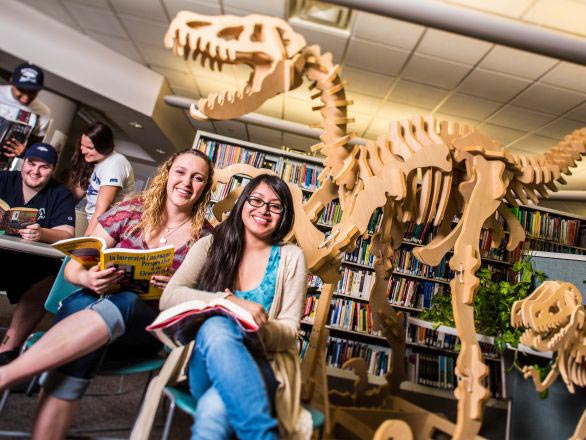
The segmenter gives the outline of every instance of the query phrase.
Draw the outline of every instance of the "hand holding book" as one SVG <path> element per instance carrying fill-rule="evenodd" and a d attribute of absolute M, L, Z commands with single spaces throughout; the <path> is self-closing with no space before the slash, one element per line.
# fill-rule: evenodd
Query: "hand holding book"
<path fill-rule="evenodd" d="M 265 325 L 268 321 L 268 314 L 264 308 L 259 304 L 255 302 L 240 298 L 234 295 L 229 289 L 225 289 L 226 294 L 225 299 L 232 302 L 242 308 L 248 311 L 259 328 Z"/>

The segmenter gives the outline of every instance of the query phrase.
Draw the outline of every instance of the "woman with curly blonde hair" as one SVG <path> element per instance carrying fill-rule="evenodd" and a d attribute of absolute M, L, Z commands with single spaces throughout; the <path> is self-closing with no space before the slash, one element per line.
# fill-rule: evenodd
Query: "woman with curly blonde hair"
<path fill-rule="evenodd" d="M 72 260 L 65 268 L 65 279 L 81 288 L 63 301 L 56 315 L 53 327 L 31 348 L 11 363 L 0 369 L 0 390 L 31 376 L 47 371 L 42 378 L 43 387 L 32 438 L 64 438 L 73 417 L 79 401 L 104 358 L 127 358 L 151 356 L 160 351 L 161 345 L 144 329 L 158 314 L 158 303 L 144 301 L 134 292 L 105 293 L 122 278 L 123 272 L 112 267 L 100 271 L 98 265 L 88 269 Z M 103 238 L 109 247 L 136 249 L 149 249 L 171 244 L 175 247 L 173 269 L 178 269 L 193 242 L 212 231 L 204 217 L 206 206 L 209 200 L 213 174 L 213 165 L 207 156 L 196 150 L 184 150 L 174 155 L 160 167 L 157 174 L 143 195 L 123 202 L 100 216 L 94 235 Z M 164 288 L 170 280 L 170 272 L 151 277 L 151 284 Z"/>

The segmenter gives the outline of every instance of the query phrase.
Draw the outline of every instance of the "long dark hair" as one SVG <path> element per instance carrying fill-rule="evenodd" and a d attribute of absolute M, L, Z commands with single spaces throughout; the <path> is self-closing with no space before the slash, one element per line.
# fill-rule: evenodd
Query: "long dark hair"
<path fill-rule="evenodd" d="M 95 164 L 86 162 L 81 152 L 81 135 L 76 144 L 74 155 L 72 158 L 72 166 L 69 178 L 69 183 L 71 186 L 78 185 L 81 189 L 86 190 L 88 186 Z M 90 138 L 95 148 L 100 154 L 107 155 L 111 153 L 114 149 L 114 137 L 112 129 L 106 124 L 100 122 L 96 122 L 87 126 L 82 133 L 84 135 Z"/>
<path fill-rule="evenodd" d="M 292 228 L 294 220 L 294 208 L 291 193 L 286 183 L 279 177 L 267 174 L 262 174 L 251 180 L 244 189 L 226 220 L 216 228 L 212 244 L 207 256 L 207 263 L 204 267 L 200 277 L 199 288 L 212 292 L 222 291 L 227 288 L 234 289 L 236 277 L 243 252 L 244 238 L 244 226 L 242 220 L 242 214 L 243 206 L 247 199 L 259 184 L 264 182 L 273 190 L 281 202 L 284 208 L 278 227 L 271 236 L 271 244 L 279 244 Z"/>

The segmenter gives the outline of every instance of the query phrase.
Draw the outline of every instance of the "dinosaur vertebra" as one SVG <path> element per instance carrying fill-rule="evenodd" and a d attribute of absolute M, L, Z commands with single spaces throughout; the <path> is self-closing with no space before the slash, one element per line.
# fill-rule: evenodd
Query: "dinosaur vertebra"
<path fill-rule="evenodd" d="M 173 22 L 165 38 L 165 45 L 184 57 L 201 54 L 203 60 L 248 64 L 254 71 L 246 88 L 234 98 L 228 95 L 203 97 L 191 114 L 197 118 L 225 119 L 239 116 L 257 108 L 266 100 L 300 85 L 304 76 L 310 79 L 315 98 L 320 98 L 321 104 L 313 108 L 321 113 L 321 142 L 312 148 L 325 156 L 320 188 L 304 204 L 299 187 L 290 184 L 295 203 L 295 222 L 292 237 L 303 248 L 310 272 L 319 275 L 325 282 L 302 372 L 307 396 L 315 395 L 312 385 L 324 380 L 323 354 L 327 333 L 325 324 L 332 293 L 339 277 L 340 262 L 343 253 L 355 247 L 357 238 L 365 233 L 371 215 L 378 207 L 383 209 L 381 229 L 373 238 L 376 276 L 370 299 L 374 325 L 387 339 L 393 350 L 392 373 L 387 374 L 388 384 L 353 400 L 377 405 L 397 389 L 404 376 L 404 338 L 401 314 L 394 311 L 386 297 L 386 286 L 391 273 L 392 250 L 401 244 L 404 222 L 439 224 L 439 233 L 429 244 L 413 252 L 422 263 L 436 265 L 453 248 L 450 266 L 457 274 L 450 284 L 456 325 L 462 346 L 456 367 L 459 383 L 455 393 L 459 400 L 458 423 L 453 434 L 456 439 L 473 438 L 479 431 L 484 403 L 489 394 L 482 381 L 488 372 L 475 336 L 473 304 L 479 281 L 474 275 L 480 264 L 479 237 L 482 227 L 494 229 L 494 247 L 504 235 L 496 217 L 498 212 L 504 219 L 510 232 L 507 249 L 514 250 L 525 238 L 522 227 L 503 203 L 537 201 L 536 192 L 546 197 L 549 190 L 556 191 L 556 182 L 565 183 L 562 176 L 586 153 L 586 129 L 575 131 L 547 153 L 533 157 L 511 154 L 500 149 L 498 143 L 474 128 L 429 118 L 418 117 L 391 123 L 389 133 L 360 146 L 349 146 L 347 107 L 351 102 L 347 100 L 339 66 L 334 65 L 330 54 L 322 54 L 318 46 L 304 47 L 305 41 L 282 20 L 255 15 L 246 17 L 207 17 L 182 11 Z M 342 219 L 327 238 L 314 224 L 323 208 L 335 198 L 339 198 L 343 211 Z M 241 164 L 215 172 L 215 182 L 226 182 L 236 173 L 257 174 L 258 170 Z M 213 210 L 218 222 L 230 205 L 227 201 Z M 460 216 L 456 227 L 451 227 L 455 215 Z M 357 360 L 353 365 L 359 371 L 363 370 Z M 227 197 L 235 201 L 235 193 Z"/>
<path fill-rule="evenodd" d="M 530 296 L 513 304 L 511 315 L 511 323 L 513 327 L 523 327 L 525 330 L 521 337 L 520 342 L 538 351 L 547 352 L 553 352 L 553 363 L 546 377 L 542 379 L 539 371 L 534 366 L 524 366 L 523 373 L 525 378 L 531 377 L 537 390 L 541 392 L 550 387 L 560 374 L 570 393 L 576 392 L 573 386 L 586 387 L 586 330 L 585 325 L 586 311 L 582 303 L 582 297 L 579 291 L 573 284 L 556 281 L 545 281 Z M 571 438 L 576 440 L 586 438 L 586 410 Z"/>

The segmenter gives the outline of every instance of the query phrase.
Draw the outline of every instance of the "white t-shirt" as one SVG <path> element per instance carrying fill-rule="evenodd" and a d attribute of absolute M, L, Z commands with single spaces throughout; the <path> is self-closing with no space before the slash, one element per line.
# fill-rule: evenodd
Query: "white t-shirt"
<path fill-rule="evenodd" d="M 11 85 L 6 85 L 4 86 L 0 86 L 0 103 L 8 105 L 34 113 L 38 115 L 38 119 L 32 134 L 39 137 L 44 137 L 49 125 L 51 117 L 51 112 L 48 106 L 39 99 L 38 98 L 33 101 L 28 106 L 22 104 L 17 100 L 14 97 L 11 90 Z"/>
<path fill-rule="evenodd" d="M 113 203 L 117 203 L 135 192 L 135 181 L 133 169 L 130 163 L 125 156 L 115 151 L 114 151 L 100 162 L 95 165 L 86 193 L 86 197 L 87 201 L 85 209 L 89 220 L 95 211 L 99 190 L 102 185 L 120 187 L 121 189 L 118 193 Z"/>

